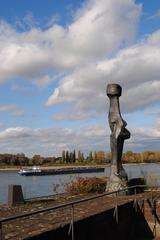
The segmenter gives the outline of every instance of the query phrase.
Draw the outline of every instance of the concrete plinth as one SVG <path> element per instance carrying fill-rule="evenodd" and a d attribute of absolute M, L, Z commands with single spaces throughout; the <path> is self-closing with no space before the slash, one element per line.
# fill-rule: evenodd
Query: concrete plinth
<path fill-rule="evenodd" d="M 128 184 L 128 178 L 126 173 L 124 169 L 123 169 L 118 173 L 120 174 L 115 174 L 117 169 L 116 168 L 113 164 L 111 167 L 111 174 L 108 180 L 107 184 L 106 191 L 111 192 L 121 190 L 125 188 L 127 188 Z M 125 193 L 126 192 L 122 192 L 124 196 Z"/>
<path fill-rule="evenodd" d="M 8 188 L 8 205 L 12 206 L 13 205 L 21 203 L 24 203 L 24 199 L 21 185 L 9 185 Z"/>

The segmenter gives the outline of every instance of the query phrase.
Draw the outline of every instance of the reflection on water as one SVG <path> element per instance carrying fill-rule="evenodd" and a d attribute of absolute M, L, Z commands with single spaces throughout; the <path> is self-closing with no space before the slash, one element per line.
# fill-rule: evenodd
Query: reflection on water
<path fill-rule="evenodd" d="M 104 173 L 92 173 L 78 174 L 74 174 L 43 176 L 31 176 L 27 177 L 18 175 L 16 171 L 0 171 L 0 202 L 6 203 L 7 201 L 8 189 L 8 185 L 11 184 L 18 184 L 22 185 L 25 198 L 28 198 L 38 196 L 53 194 L 60 193 L 64 192 L 65 186 L 73 180 L 78 177 L 83 177 L 98 176 L 96 177 L 105 176 L 109 176 L 110 170 L 109 166 L 108 168 L 107 166 Z M 137 177 L 145 177 L 150 184 L 155 185 L 160 185 L 160 164 L 141 164 L 135 165 L 137 164 L 125 165 L 124 166 L 128 174 L 129 179 Z"/>

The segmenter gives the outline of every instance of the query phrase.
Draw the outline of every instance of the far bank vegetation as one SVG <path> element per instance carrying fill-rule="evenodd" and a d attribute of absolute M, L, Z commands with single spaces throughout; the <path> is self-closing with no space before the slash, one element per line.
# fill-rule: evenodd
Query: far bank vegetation
<path fill-rule="evenodd" d="M 84 155 L 84 153 L 80 151 L 67 151 L 63 150 L 61 154 L 61 156 L 57 157 L 53 156 L 49 157 L 44 157 L 39 155 L 35 155 L 31 158 L 27 157 L 24 153 L 12 154 L 7 153 L 1 154 L 0 155 L 0 165 L 3 166 L 27 166 L 42 165 L 46 166 L 53 165 L 72 165 L 103 164 L 109 164 L 111 161 L 111 154 L 110 152 L 100 151 L 90 151 L 88 155 Z M 158 151 L 145 151 L 141 153 L 137 153 L 130 151 L 128 151 L 123 154 L 123 163 L 159 163 L 160 161 L 160 152 Z"/>

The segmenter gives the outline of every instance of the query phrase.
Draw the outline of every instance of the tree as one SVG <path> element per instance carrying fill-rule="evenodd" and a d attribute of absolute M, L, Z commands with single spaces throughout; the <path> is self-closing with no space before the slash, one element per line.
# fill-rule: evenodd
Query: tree
<path fill-rule="evenodd" d="M 38 165 L 43 163 L 43 157 L 42 157 L 39 155 L 35 155 L 32 157 L 32 161 L 33 165 Z"/>
<path fill-rule="evenodd" d="M 95 150 L 94 155 L 94 162 L 97 162 L 97 158 L 98 160 L 97 156 L 97 152 Z"/>
<path fill-rule="evenodd" d="M 112 158 L 112 156 L 111 152 L 107 152 L 106 155 L 106 163 L 110 163 Z"/>
<path fill-rule="evenodd" d="M 83 152 L 82 154 L 79 150 L 78 152 L 78 162 L 81 163 L 84 161 L 84 157 Z"/>
<path fill-rule="evenodd" d="M 78 162 L 81 162 L 81 153 L 82 152 L 78 151 Z"/>
<path fill-rule="evenodd" d="M 73 163 L 75 163 L 76 159 L 76 153 L 74 149 L 73 154 Z"/>
<path fill-rule="evenodd" d="M 69 153 L 70 152 L 66 151 L 66 163 L 69 163 Z"/>
<path fill-rule="evenodd" d="M 81 162 L 84 162 L 85 158 L 84 159 L 84 154 L 82 152 L 81 157 Z"/>
<path fill-rule="evenodd" d="M 106 157 L 106 155 L 104 151 L 98 151 L 97 154 L 97 163 L 105 163 Z"/>
<path fill-rule="evenodd" d="M 143 153 L 143 158 L 144 162 L 152 162 L 155 158 L 155 156 L 154 152 L 150 151 L 146 151 L 144 152 Z"/>
<path fill-rule="evenodd" d="M 62 154 L 62 163 L 65 163 L 66 161 L 65 151 L 63 149 Z"/>
<path fill-rule="evenodd" d="M 93 156 L 92 151 L 90 151 L 89 156 L 89 161 L 92 162 L 93 160 Z"/>
<path fill-rule="evenodd" d="M 14 160 L 15 160 L 17 166 L 18 165 L 28 165 L 29 161 L 29 160 L 25 155 L 24 153 L 17 153 L 16 155 L 12 155 Z"/>
<path fill-rule="evenodd" d="M 73 152 L 70 152 L 69 155 L 69 162 L 72 163 L 73 163 Z"/>

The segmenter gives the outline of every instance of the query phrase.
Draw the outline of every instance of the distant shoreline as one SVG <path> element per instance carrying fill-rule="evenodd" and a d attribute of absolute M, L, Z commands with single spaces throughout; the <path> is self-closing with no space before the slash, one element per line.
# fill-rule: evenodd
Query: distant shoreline
<path fill-rule="evenodd" d="M 4 168 L 0 167 L 0 171 L 17 171 L 21 168 L 16 168 L 18 167 L 14 168 L 13 167 L 11 168 L 7 168 L 9 167 Z"/>
<path fill-rule="evenodd" d="M 64 165 L 48 166 L 40 166 L 40 168 L 45 169 L 54 169 L 69 168 L 77 168 L 82 167 L 86 168 L 91 167 L 89 168 L 93 167 L 93 168 L 97 167 L 101 167 L 103 168 L 108 167 L 111 165 L 109 164 L 104 164 L 100 165 L 100 164 L 95 165 L 91 165 L 87 164 L 89 165 Z M 13 167 L 12 165 L 12 167 L 6 166 L 1 166 L 0 169 L 0 171 L 19 171 L 21 169 L 30 169 L 34 166 L 17 166 Z M 138 165 L 151 164 L 149 163 L 123 163 L 124 166 L 134 165 Z M 158 162 L 154 164 L 159 164 L 159 162 Z"/>
<path fill-rule="evenodd" d="M 99 167 L 103 168 L 107 166 L 110 166 L 108 165 L 58 165 L 54 166 L 40 166 L 41 169 L 59 169 L 63 168 L 61 169 L 66 168 L 78 168 L 82 167 L 87 168 L 92 168 L 92 167 L 94 168 Z M 0 171 L 14 171 L 18 170 L 17 171 L 21 169 L 32 169 L 32 166 L 22 166 L 10 167 L 6 166 L 8 167 L 0 167 Z"/>

